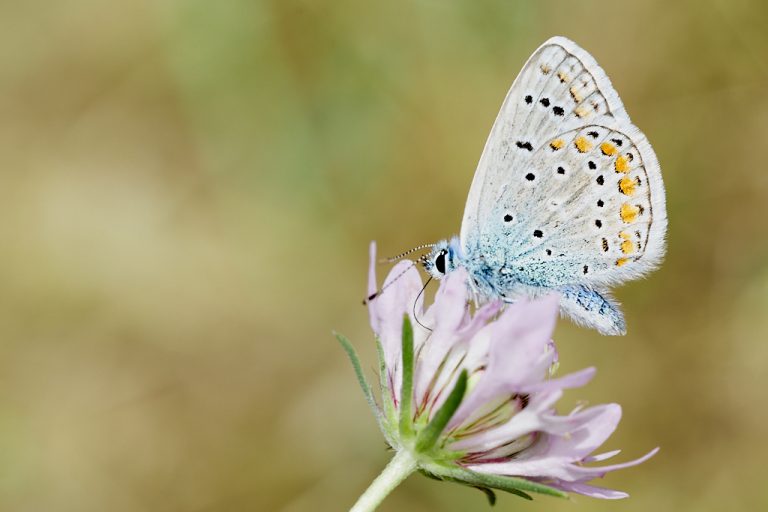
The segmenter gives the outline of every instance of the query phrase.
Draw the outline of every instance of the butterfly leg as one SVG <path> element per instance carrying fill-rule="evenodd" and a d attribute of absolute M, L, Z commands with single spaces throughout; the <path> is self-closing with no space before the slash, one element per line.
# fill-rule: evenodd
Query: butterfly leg
<path fill-rule="evenodd" d="M 574 285 L 561 288 L 562 297 L 561 302 L 561 312 L 570 317 L 578 324 L 597 329 L 600 333 L 608 335 L 622 335 L 626 333 L 626 324 L 618 305 L 609 297 L 587 286 Z"/>

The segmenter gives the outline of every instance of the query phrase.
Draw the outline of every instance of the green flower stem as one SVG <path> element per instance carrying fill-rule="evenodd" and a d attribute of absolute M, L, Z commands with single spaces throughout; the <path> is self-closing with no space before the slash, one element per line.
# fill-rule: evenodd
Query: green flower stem
<path fill-rule="evenodd" d="M 412 473 L 417 469 L 417 461 L 408 450 L 404 449 L 397 453 L 382 472 L 372 483 L 367 490 L 363 493 L 355 504 L 350 510 L 350 512 L 367 512 L 374 511 L 388 494 L 408 477 Z"/>

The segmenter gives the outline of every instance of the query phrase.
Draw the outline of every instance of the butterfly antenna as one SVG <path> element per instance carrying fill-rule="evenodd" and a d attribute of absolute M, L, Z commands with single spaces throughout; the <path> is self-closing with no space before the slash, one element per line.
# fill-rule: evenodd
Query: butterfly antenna
<path fill-rule="evenodd" d="M 379 263 L 393 263 L 414 252 L 428 248 L 432 248 L 437 244 L 424 244 L 419 246 L 418 246 L 393 257 L 381 259 L 380 258 Z"/>
<path fill-rule="evenodd" d="M 362 302 L 363 305 L 367 305 L 371 301 L 383 293 L 383 291 L 391 285 L 401 277 L 407 272 L 416 266 L 416 263 L 412 263 L 411 265 L 406 268 L 400 273 L 388 282 L 378 290 L 364 299 Z"/>
<path fill-rule="evenodd" d="M 419 325 L 428 331 L 432 332 L 433 330 L 422 323 L 418 318 L 416 312 L 416 308 L 418 301 L 431 281 L 432 277 L 430 276 L 415 299 L 413 306 L 413 314 L 414 318 Z"/>

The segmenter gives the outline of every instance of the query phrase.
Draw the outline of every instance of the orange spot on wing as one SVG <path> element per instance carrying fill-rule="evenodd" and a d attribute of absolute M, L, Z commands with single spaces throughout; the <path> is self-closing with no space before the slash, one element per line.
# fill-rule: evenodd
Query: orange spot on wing
<path fill-rule="evenodd" d="M 619 182 L 618 186 L 622 194 L 629 196 L 633 195 L 635 191 L 635 187 L 637 186 L 637 182 L 625 175 Z"/>
<path fill-rule="evenodd" d="M 578 89 L 576 85 L 572 85 L 569 89 L 569 91 L 574 101 L 577 103 L 581 102 L 583 100 L 583 96 L 580 94 Z"/>
<path fill-rule="evenodd" d="M 554 150 L 558 150 L 562 148 L 564 146 L 564 142 L 563 139 L 555 139 L 550 143 L 550 147 Z"/>
<path fill-rule="evenodd" d="M 626 264 L 629 260 L 628 258 L 620 258 L 616 260 L 616 266 L 620 267 Z"/>
<path fill-rule="evenodd" d="M 588 108 L 583 105 L 581 105 L 574 110 L 575 114 L 580 118 L 582 118 L 586 116 L 590 111 Z"/>
<path fill-rule="evenodd" d="M 600 147 L 603 154 L 608 156 L 612 156 L 617 153 L 617 149 L 612 143 L 608 142 L 603 142 Z"/>
<path fill-rule="evenodd" d="M 584 153 L 591 150 L 593 146 L 591 142 L 589 142 L 584 136 L 579 136 L 574 142 L 575 146 L 579 152 Z"/>
<path fill-rule="evenodd" d="M 624 203 L 621 207 L 620 212 L 621 219 L 626 223 L 631 223 L 635 221 L 639 213 L 640 209 L 636 206 L 632 205 L 628 203 Z"/>
<path fill-rule="evenodd" d="M 635 247 L 634 243 L 630 240 L 624 240 L 621 244 L 620 249 L 621 247 L 621 251 L 625 254 L 631 254 L 635 251 Z"/>
<path fill-rule="evenodd" d="M 629 161 L 628 157 L 625 155 L 620 155 L 615 162 L 615 168 L 616 172 L 625 173 L 630 170 Z"/>

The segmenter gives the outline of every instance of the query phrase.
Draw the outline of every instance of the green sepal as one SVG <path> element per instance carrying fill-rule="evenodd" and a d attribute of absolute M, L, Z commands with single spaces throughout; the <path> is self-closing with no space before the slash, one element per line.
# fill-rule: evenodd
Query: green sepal
<path fill-rule="evenodd" d="M 476 486 L 471 486 L 476 489 L 477 489 L 485 494 L 490 506 L 492 506 L 493 507 L 496 503 L 497 499 L 496 495 L 493 490 L 488 488 Z"/>
<path fill-rule="evenodd" d="M 384 418 L 386 419 L 386 424 L 387 436 L 389 440 L 398 433 L 398 420 L 391 397 L 391 392 L 389 388 L 385 358 L 382 344 L 378 337 L 376 337 L 377 356 L 379 365 L 379 378 L 381 394 L 381 400 Z"/>
<path fill-rule="evenodd" d="M 429 468 L 430 471 L 445 477 L 464 482 L 469 485 L 485 487 L 511 493 L 529 499 L 533 499 L 526 493 L 530 492 L 562 498 L 568 498 L 567 493 L 549 486 L 522 478 L 484 474 L 457 467 L 449 467 L 441 466 L 438 468 Z"/>
<path fill-rule="evenodd" d="M 402 439 L 407 439 L 413 436 L 412 402 L 413 388 L 414 345 L 413 334 L 413 329 L 409 318 L 406 314 L 403 319 L 402 336 L 402 380 L 400 402 L 399 429 Z"/>
<path fill-rule="evenodd" d="M 440 408 L 426 427 L 419 434 L 415 446 L 415 450 L 420 453 L 424 453 L 432 449 L 435 445 L 439 437 L 463 400 L 467 385 L 468 376 L 466 370 L 462 370 L 458 377 L 454 387 Z"/>
<path fill-rule="evenodd" d="M 379 366 L 379 375 L 380 387 L 382 391 L 389 388 L 387 379 L 386 366 L 386 362 L 383 347 L 380 340 L 377 335 L 375 339 L 376 343 L 377 353 L 377 358 Z"/>
<path fill-rule="evenodd" d="M 455 483 L 474 488 L 484 493 L 490 505 L 494 506 L 497 500 L 496 495 L 493 489 L 487 486 L 474 483 L 441 474 L 434 474 L 429 471 L 420 468 L 419 472 L 428 477 L 435 480 Z M 530 495 L 518 489 L 507 488 L 505 489 L 497 489 L 509 493 L 530 501 L 534 500 Z"/>
<path fill-rule="evenodd" d="M 357 353 L 349 340 L 344 335 L 334 332 L 335 336 L 347 354 L 355 372 L 359 384 L 371 409 L 379 422 L 380 422 L 381 412 L 376 402 L 370 386 L 363 372 Z"/>

